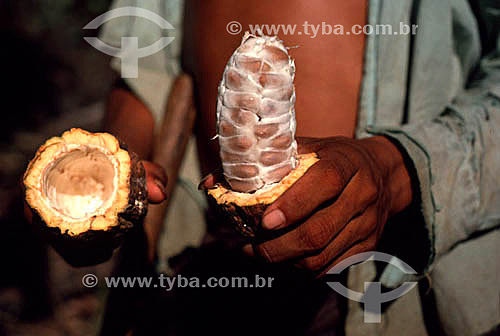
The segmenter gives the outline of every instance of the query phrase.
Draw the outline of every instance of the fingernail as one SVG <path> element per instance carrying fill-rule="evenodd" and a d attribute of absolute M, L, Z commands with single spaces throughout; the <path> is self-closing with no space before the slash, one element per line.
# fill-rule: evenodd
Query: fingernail
<path fill-rule="evenodd" d="M 154 181 L 155 185 L 159 188 L 162 193 L 164 198 L 166 198 L 166 189 L 164 184 L 158 179 L 154 179 Z"/>
<path fill-rule="evenodd" d="M 262 221 L 262 226 L 263 224 L 264 228 L 272 230 L 272 229 L 276 229 L 280 228 L 284 226 L 286 221 L 285 216 L 281 210 L 277 209 L 275 209 L 265 216 Z"/>

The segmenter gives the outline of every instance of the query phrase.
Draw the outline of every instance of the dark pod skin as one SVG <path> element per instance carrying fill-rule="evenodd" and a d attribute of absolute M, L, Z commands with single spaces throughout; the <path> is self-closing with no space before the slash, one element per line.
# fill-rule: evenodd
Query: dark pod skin
<path fill-rule="evenodd" d="M 212 196 L 207 196 L 208 199 L 212 208 L 216 209 L 218 215 L 224 223 L 229 223 L 239 232 L 244 236 L 250 239 L 256 238 L 257 237 L 262 238 L 262 236 L 266 234 L 266 230 L 263 230 L 260 224 L 263 215 L 268 205 L 266 204 L 258 204 L 250 206 L 239 206 L 233 203 L 223 204 L 218 204 Z"/>

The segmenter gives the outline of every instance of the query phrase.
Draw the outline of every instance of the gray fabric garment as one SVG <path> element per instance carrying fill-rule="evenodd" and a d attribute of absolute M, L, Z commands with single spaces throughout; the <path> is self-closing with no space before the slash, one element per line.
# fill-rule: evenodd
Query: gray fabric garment
<path fill-rule="evenodd" d="M 500 263 L 498 259 L 500 242 L 500 179 L 497 175 L 500 170 L 500 56 L 500 4 L 495 0 L 369 0 L 369 23 L 374 24 L 390 24 L 398 31 L 399 22 L 418 24 L 417 35 L 371 35 L 367 37 L 364 70 L 356 137 L 363 137 L 375 134 L 385 135 L 400 145 L 411 160 L 418 178 L 418 192 L 421 202 L 415 205 L 421 212 L 421 217 L 387 226 L 388 235 L 399 226 L 406 225 L 406 233 L 397 238 L 402 241 L 408 240 L 409 244 L 399 243 L 393 253 L 404 261 L 407 255 L 418 255 L 418 280 L 427 274 L 433 286 L 439 320 L 448 335 L 476 335 L 490 330 L 500 322 Z M 167 87 L 179 68 L 182 1 L 163 1 L 119 0 L 119 6 L 131 5 L 155 8 L 176 27 L 176 43 L 170 45 L 158 56 L 142 59 L 138 79 L 130 81 L 131 85 L 148 104 L 158 104 L 158 91 L 152 94 L 151 84 L 159 74 Z M 351 302 L 347 329 L 349 335 L 401 334 L 400 325 L 424 334 L 422 313 L 418 303 L 418 291 L 414 290 L 386 309 L 381 325 L 369 325 L 359 321 L 360 305 Z M 350 285 L 361 290 L 364 281 L 371 281 L 375 276 L 373 265 L 367 263 L 351 270 Z M 385 287 L 398 287 L 401 283 L 413 279 L 388 266 L 379 277 Z M 134 36 L 145 37 L 162 36 L 157 27 L 132 24 Z M 101 36 L 110 43 L 114 40 L 111 31 L 131 31 L 118 24 L 110 22 Z M 426 231 L 426 236 L 412 235 L 413 231 Z"/>

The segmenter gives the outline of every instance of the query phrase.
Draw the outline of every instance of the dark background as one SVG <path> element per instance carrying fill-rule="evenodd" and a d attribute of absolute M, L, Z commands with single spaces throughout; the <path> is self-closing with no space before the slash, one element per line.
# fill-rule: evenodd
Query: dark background
<path fill-rule="evenodd" d="M 80 127 L 92 131 L 100 129 L 108 93 L 116 77 L 109 66 L 110 58 L 94 49 L 83 40 L 83 36 L 97 36 L 97 31 L 83 31 L 82 27 L 94 18 L 108 9 L 111 0 L 0 0 L 0 29 L 1 45 L 0 62 L 2 78 L 1 92 L 0 153 L 0 266 L 0 335 L 93 335 L 98 326 L 106 291 L 101 288 L 89 290 L 82 286 L 81 279 L 84 274 L 93 273 L 101 277 L 110 273 L 113 266 L 113 261 L 95 267 L 73 268 L 66 264 L 53 249 L 44 244 L 23 218 L 23 196 L 21 186 L 21 178 L 28 162 L 33 156 L 37 148 L 49 137 L 60 134 L 70 127 Z"/>

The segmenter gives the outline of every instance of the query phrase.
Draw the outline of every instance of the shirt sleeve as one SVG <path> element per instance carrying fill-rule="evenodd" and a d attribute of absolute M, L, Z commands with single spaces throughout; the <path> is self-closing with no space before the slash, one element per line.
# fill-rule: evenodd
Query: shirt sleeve
<path fill-rule="evenodd" d="M 422 253 L 427 259 L 421 262 L 422 268 L 418 271 L 422 274 L 430 270 L 435 262 L 457 244 L 483 232 L 498 229 L 500 222 L 500 189 L 499 185 L 500 159 L 500 42 L 499 35 L 500 19 L 496 16 L 497 28 L 491 30 L 495 35 L 496 46 L 480 62 L 465 91 L 459 95 L 433 120 L 423 120 L 397 128 L 372 128 L 367 131 L 373 134 L 384 135 L 397 142 L 409 157 L 417 178 L 418 204 L 427 237 L 429 251 Z M 382 281 L 397 286 L 389 277 L 390 272 L 383 272 Z M 397 252 L 407 255 L 402 245 Z"/>

